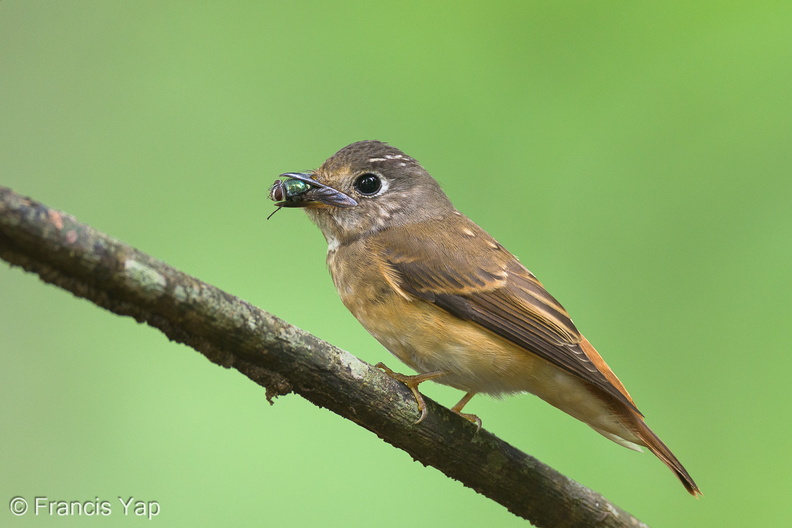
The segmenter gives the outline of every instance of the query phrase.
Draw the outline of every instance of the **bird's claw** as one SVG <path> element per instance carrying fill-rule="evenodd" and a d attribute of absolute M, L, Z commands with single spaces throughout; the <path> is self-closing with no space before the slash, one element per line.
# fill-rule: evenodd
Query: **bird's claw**
<path fill-rule="evenodd" d="M 405 384 L 411 390 L 417 405 L 418 409 L 421 413 L 419 417 L 414 423 L 419 425 L 428 415 L 428 410 L 422 395 L 418 390 L 418 385 L 423 382 L 434 379 L 445 374 L 445 371 L 436 371 L 415 375 L 408 375 L 397 373 L 385 365 L 381 361 L 374 366 L 381 369 L 390 377 Z"/>

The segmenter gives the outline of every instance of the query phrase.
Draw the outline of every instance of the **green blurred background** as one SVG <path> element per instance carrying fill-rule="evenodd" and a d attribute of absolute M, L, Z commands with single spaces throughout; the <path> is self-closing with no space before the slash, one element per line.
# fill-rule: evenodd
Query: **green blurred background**
<path fill-rule="evenodd" d="M 694 501 L 658 459 L 621 448 L 533 397 L 476 398 L 467 409 L 483 417 L 485 428 L 604 495 L 654 527 L 779 526 L 789 522 L 792 491 L 790 443 L 790 258 L 792 254 L 792 5 L 788 2 L 503 2 L 427 1 L 399 4 L 391 2 L 20 2 L 0 2 L 0 184 L 42 201 L 310 331 L 372 363 L 399 364 L 343 309 L 324 267 L 324 240 L 301 212 L 283 211 L 268 221 L 267 187 L 281 172 L 314 168 L 343 145 L 359 139 L 384 139 L 420 160 L 442 184 L 456 205 L 521 258 L 563 304 L 631 391 L 653 427 L 684 462 L 706 495 Z M 13 497 L 116 501 L 119 496 L 160 502 L 159 524 L 171 526 L 526 526 L 526 522 L 352 424 L 293 395 L 267 405 L 262 388 L 130 319 L 119 318 L 0 262 L 0 525 L 85 525 L 85 518 L 12 517 L 6 504 Z M 434 384 L 424 392 L 448 406 L 458 401 L 457 392 Z M 95 525 L 142 523 L 114 510 Z"/>

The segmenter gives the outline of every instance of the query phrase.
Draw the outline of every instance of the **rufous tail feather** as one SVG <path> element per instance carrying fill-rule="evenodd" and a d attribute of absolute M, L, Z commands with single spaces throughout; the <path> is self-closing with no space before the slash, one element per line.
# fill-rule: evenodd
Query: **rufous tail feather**
<path fill-rule="evenodd" d="M 675 473 L 689 493 L 695 497 L 702 495 L 700 490 L 690 475 L 681 463 L 664 443 L 660 439 L 644 422 L 640 417 L 635 416 L 634 425 L 636 429 L 636 433 L 641 439 L 647 448 L 649 449 Z"/>
<path fill-rule="evenodd" d="M 650 428 L 646 425 L 637 409 L 631 409 L 621 404 L 624 408 L 623 415 L 626 420 L 645 446 L 649 449 L 675 473 L 692 496 L 700 496 L 701 492 L 687 471 L 670 450 Z M 635 404 L 624 386 L 585 337 L 581 336 L 581 341 L 580 345 L 585 354 L 606 377 L 630 402 Z M 616 439 L 606 433 L 602 433 L 618 443 L 630 447 Z"/>

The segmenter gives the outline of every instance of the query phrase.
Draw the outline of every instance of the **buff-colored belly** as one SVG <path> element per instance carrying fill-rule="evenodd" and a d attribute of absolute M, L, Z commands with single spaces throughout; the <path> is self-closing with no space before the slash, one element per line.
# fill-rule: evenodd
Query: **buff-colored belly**
<path fill-rule="evenodd" d="M 336 267 L 335 254 L 329 253 L 328 263 L 342 301 L 365 328 L 395 356 L 419 373 L 442 371 L 446 373 L 433 381 L 468 392 L 496 395 L 524 392 L 532 393 L 554 406 L 589 425 L 599 432 L 617 441 L 613 436 L 635 443 L 641 443 L 612 411 L 598 393 L 599 389 L 532 353 L 474 323 L 459 318 L 428 302 L 397 293 L 369 269 L 358 267 L 354 273 Z"/>
<path fill-rule="evenodd" d="M 419 373 L 443 371 L 448 373 L 433 380 L 464 391 L 496 395 L 523 392 L 529 392 L 605 434 L 610 433 L 631 442 L 639 441 L 608 408 L 592 386 L 543 359 L 475 324 L 458 318 L 431 304 L 420 300 L 409 301 L 395 297 L 389 303 L 369 304 L 366 309 L 351 310 L 365 328 L 394 355 Z"/>

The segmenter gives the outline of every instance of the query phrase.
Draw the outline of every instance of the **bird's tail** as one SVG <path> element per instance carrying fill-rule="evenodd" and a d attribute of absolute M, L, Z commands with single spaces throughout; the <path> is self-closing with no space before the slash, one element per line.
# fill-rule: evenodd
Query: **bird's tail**
<path fill-rule="evenodd" d="M 640 440 L 640 444 L 648 448 L 676 474 L 690 494 L 694 496 L 702 495 L 700 490 L 684 467 L 671 451 L 645 423 L 641 414 L 637 409 L 631 397 L 620 381 L 586 338 L 581 336 L 580 346 L 586 355 L 598 369 L 625 398 L 631 403 L 631 408 L 611 395 L 603 396 L 607 399 L 612 399 L 613 408 L 618 408 L 624 426 L 633 433 Z M 597 431 L 612 440 L 628 448 L 641 450 L 631 439 L 623 438 L 614 431 L 606 431 L 594 427 Z"/>
<path fill-rule="evenodd" d="M 695 497 L 702 495 L 700 490 L 690 475 L 681 463 L 670 450 L 650 428 L 648 427 L 640 416 L 634 415 L 633 425 L 635 430 L 635 434 L 639 437 L 644 445 L 662 461 L 675 473 L 689 493 Z"/>

